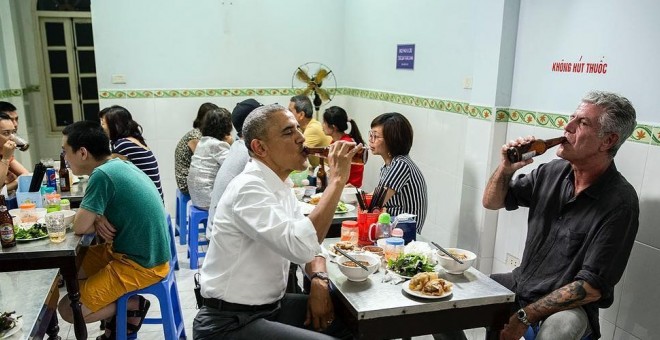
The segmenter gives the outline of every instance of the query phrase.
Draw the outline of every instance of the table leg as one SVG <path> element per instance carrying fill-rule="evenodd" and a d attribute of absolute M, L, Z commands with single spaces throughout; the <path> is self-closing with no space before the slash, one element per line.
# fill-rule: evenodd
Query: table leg
<path fill-rule="evenodd" d="M 488 327 L 486 327 L 486 340 L 499 340 L 499 336 L 501 331 L 501 329 L 495 329 Z"/>
<path fill-rule="evenodd" d="M 58 333 L 60 329 L 58 323 L 57 311 L 55 311 L 52 316 L 45 334 L 49 335 L 48 336 L 47 340 L 59 340 L 62 338 L 58 336 Z"/>
<path fill-rule="evenodd" d="M 81 307 L 79 287 L 77 277 L 77 273 L 75 263 L 70 266 L 60 268 L 65 281 L 69 299 L 70 299 L 72 311 L 73 311 L 75 336 L 79 340 L 88 338 L 87 330 Z"/>

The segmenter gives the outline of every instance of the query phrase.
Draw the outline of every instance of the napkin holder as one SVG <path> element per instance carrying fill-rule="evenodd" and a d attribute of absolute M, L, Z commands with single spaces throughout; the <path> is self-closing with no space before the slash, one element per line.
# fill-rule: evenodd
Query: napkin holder
<path fill-rule="evenodd" d="M 35 203 L 38 208 L 43 208 L 43 199 L 42 195 L 40 191 L 32 192 L 28 192 L 32 178 L 31 174 L 29 175 L 22 175 L 18 177 L 18 185 L 16 193 L 16 197 L 18 206 L 24 203 Z"/>

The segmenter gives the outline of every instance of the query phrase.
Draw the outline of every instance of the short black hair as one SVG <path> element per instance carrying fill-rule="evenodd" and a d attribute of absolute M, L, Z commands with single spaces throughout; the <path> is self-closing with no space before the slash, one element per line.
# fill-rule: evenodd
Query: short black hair
<path fill-rule="evenodd" d="M 0 112 L 2 113 L 6 113 L 16 111 L 17 109 L 14 105 L 8 102 L 4 101 L 0 101 Z"/>
<path fill-rule="evenodd" d="M 226 136 L 231 134 L 232 130 L 231 113 L 227 109 L 223 108 L 219 108 L 207 112 L 202 122 L 201 130 L 202 136 L 208 136 L 213 137 L 219 140 L 223 140 Z"/>
<path fill-rule="evenodd" d="M 395 112 L 385 113 L 378 116 L 371 122 L 371 128 L 382 125 L 383 137 L 391 156 L 408 155 L 412 146 L 413 140 L 413 130 L 411 124 L 402 114 Z"/>
<path fill-rule="evenodd" d="M 97 160 L 98 160 L 111 155 L 109 144 L 109 139 L 102 128 L 99 122 L 86 120 L 76 122 L 65 127 L 62 132 L 64 136 L 67 136 L 67 144 L 70 145 L 74 152 L 83 147 Z"/>
<path fill-rule="evenodd" d="M 313 114 L 313 106 L 311 101 L 308 96 L 302 95 L 296 95 L 289 100 L 294 103 L 294 107 L 297 112 L 304 112 L 306 118 L 312 118 Z"/>
<path fill-rule="evenodd" d="M 209 102 L 205 102 L 207 103 L 204 103 L 199 107 L 197 115 L 193 123 L 193 128 L 200 128 L 202 124 L 202 122 L 206 114 L 210 111 L 219 108 L 217 105 Z"/>

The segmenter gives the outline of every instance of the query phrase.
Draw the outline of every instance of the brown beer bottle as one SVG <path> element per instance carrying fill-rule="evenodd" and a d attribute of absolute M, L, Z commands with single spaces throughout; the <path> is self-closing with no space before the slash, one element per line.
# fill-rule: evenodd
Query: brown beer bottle
<path fill-rule="evenodd" d="M 507 151 L 507 156 L 508 160 L 512 163 L 523 161 L 542 154 L 546 152 L 546 150 L 562 143 L 566 141 L 566 137 L 559 137 L 550 139 L 547 140 L 537 139 L 529 143 L 523 144 L 519 146 L 515 147 L 510 147 Z"/>
<path fill-rule="evenodd" d="M 4 195 L 0 195 L 0 234 L 1 244 L 2 248 L 8 248 L 16 246 L 16 242 L 15 235 L 13 227 L 13 220 L 11 216 L 8 211 L 6 204 Z"/>
<path fill-rule="evenodd" d="M 304 146 L 303 151 L 308 155 L 317 156 L 321 158 L 327 158 L 329 151 L 329 147 L 310 147 Z M 351 164 L 365 164 L 367 160 L 368 154 L 367 149 L 363 147 L 363 148 L 356 153 L 351 160 Z"/>
<path fill-rule="evenodd" d="M 59 174 L 60 180 L 59 184 L 60 188 L 60 192 L 69 192 L 71 188 L 70 185 L 70 181 L 69 170 L 66 166 L 66 163 L 64 157 L 64 153 L 61 153 L 60 158 L 60 163 Z"/>
<path fill-rule="evenodd" d="M 317 193 L 322 192 L 326 189 L 327 185 L 327 176 L 324 167 L 324 160 L 325 159 L 321 158 L 320 159 L 319 167 L 316 174 Z"/>

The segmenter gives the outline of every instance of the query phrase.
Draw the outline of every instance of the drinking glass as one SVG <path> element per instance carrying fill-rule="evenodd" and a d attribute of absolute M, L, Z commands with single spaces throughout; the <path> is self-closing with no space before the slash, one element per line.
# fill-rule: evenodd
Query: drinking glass
<path fill-rule="evenodd" d="M 58 243 L 63 242 L 66 238 L 66 226 L 64 222 L 64 213 L 60 212 L 53 212 L 46 214 L 45 219 L 47 231 L 51 242 Z"/>

